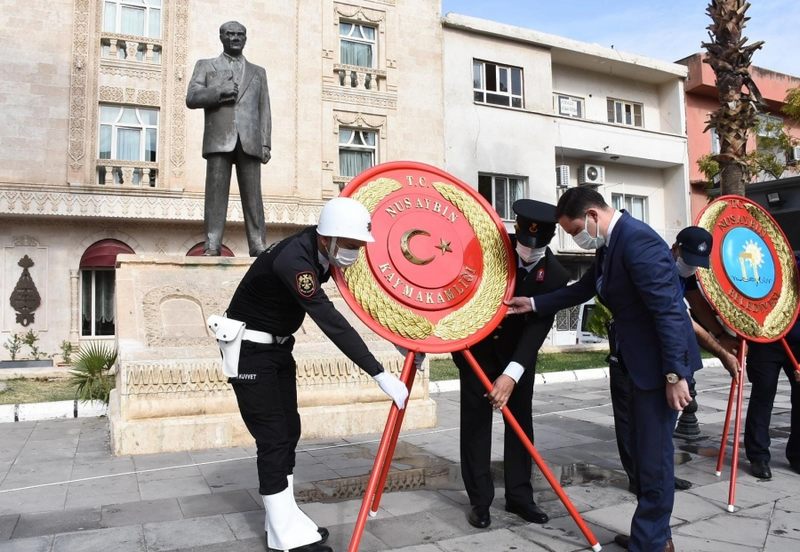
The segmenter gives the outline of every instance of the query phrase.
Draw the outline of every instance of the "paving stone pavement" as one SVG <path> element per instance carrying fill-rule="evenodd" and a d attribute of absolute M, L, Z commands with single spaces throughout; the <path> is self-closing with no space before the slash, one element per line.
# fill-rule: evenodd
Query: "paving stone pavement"
<path fill-rule="evenodd" d="M 107 419 L 98 417 L 0 424 L 0 552 L 217 552 L 263 552 L 263 508 L 257 490 L 254 447 L 234 448 L 115 458 L 110 452 Z M 465 519 L 468 504 L 459 473 L 458 392 L 433 394 L 438 406 L 438 425 L 432 429 L 403 432 L 397 447 L 387 493 L 383 497 L 377 517 L 368 520 L 360 551 L 397 550 L 407 552 L 511 551 L 518 550 L 565 552 L 590 549 L 580 531 L 539 471 L 534 467 L 536 500 L 552 518 L 546 525 L 529 524 L 504 511 L 502 468 L 503 423 L 497 414 L 492 455 L 497 490 L 490 529 L 473 529 Z M 788 383 L 782 380 L 772 422 L 772 481 L 758 481 L 749 475 L 742 448 L 734 513 L 726 512 L 731 450 L 729 446 L 722 478 L 714 473 L 730 382 L 720 368 L 710 367 L 696 374 L 702 438 L 691 442 L 676 439 L 676 474 L 694 483 L 691 490 L 677 493 L 671 525 L 677 551 L 787 551 L 800 549 L 800 477 L 790 470 L 783 454 L 789 427 Z M 627 532 L 635 503 L 616 454 L 607 379 L 583 380 L 537 386 L 534 400 L 536 446 L 603 547 L 607 551 L 621 550 L 612 542 L 615 532 Z M 332 533 L 329 542 L 335 551 L 347 550 L 380 435 L 355 435 L 344 439 L 300 442 L 295 475 L 297 496 L 303 510 Z"/>

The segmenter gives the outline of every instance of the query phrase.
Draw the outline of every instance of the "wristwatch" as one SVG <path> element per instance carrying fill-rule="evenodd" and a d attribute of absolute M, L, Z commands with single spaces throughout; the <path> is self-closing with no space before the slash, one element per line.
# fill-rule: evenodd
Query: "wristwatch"
<path fill-rule="evenodd" d="M 674 373 L 669 373 L 665 375 L 666 379 L 669 384 L 675 384 L 679 382 L 682 378 L 678 374 Z"/>

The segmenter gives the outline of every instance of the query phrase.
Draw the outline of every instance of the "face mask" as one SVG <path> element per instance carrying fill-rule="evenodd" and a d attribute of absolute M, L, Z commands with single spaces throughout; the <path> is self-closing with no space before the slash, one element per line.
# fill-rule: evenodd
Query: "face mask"
<path fill-rule="evenodd" d="M 573 239 L 578 246 L 588 250 L 600 248 L 605 244 L 605 240 L 599 231 L 599 226 L 596 222 L 596 234 L 593 238 L 588 231 L 588 223 L 589 217 L 587 213 L 585 217 L 584 226 L 583 230 L 573 237 Z"/>
<path fill-rule="evenodd" d="M 336 247 L 337 238 L 333 237 L 331 240 L 328 250 L 328 256 L 332 263 L 340 268 L 345 268 L 354 264 L 358 258 L 359 254 L 359 249 L 348 249 L 340 247 Z M 333 250 L 337 253 L 332 254 Z"/>
<path fill-rule="evenodd" d="M 534 264 L 545 256 L 546 247 L 536 248 L 531 248 L 517 242 L 516 247 L 516 251 L 520 259 L 527 264 Z"/>
<path fill-rule="evenodd" d="M 676 261 L 676 267 L 680 276 L 683 278 L 688 278 L 695 274 L 697 267 L 688 264 L 679 256 Z"/>

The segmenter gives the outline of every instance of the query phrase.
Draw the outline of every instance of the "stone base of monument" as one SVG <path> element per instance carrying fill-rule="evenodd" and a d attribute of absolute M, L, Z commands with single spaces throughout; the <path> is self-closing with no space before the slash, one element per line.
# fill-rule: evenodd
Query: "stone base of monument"
<path fill-rule="evenodd" d="M 111 440 L 115 454 L 138 454 L 235 446 L 252 446 L 253 440 L 241 420 L 233 391 L 221 371 L 218 349 L 204 322 L 210 314 L 223 313 L 238 283 L 253 259 L 245 258 L 119 255 L 116 275 L 117 337 L 119 351 L 116 387 L 112 393 L 109 408 Z M 297 383 L 303 438 L 328 438 L 383 431 L 391 403 L 370 377 L 362 372 L 337 349 L 308 318 L 296 335 Z M 368 330 L 348 308 L 333 285 L 325 284 L 326 291 L 339 309 L 362 335 L 385 368 L 399 375 L 404 359 L 391 345 Z M 436 406 L 429 396 L 427 372 L 420 372 L 414 385 L 403 427 L 407 429 L 433 427 L 436 421 Z"/>

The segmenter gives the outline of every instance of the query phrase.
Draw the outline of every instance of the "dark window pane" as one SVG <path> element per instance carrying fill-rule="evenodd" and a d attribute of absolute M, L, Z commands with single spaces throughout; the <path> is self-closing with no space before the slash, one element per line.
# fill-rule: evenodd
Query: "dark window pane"
<path fill-rule="evenodd" d="M 496 76 L 497 68 L 496 64 L 485 64 L 486 81 L 486 85 L 485 89 L 489 91 L 497 91 L 497 74 Z"/>
<path fill-rule="evenodd" d="M 478 191 L 491 205 L 492 201 L 492 180 L 490 176 L 483 175 L 479 175 L 478 182 Z"/>
<path fill-rule="evenodd" d="M 615 122 L 615 113 L 614 108 L 615 106 L 613 100 L 607 100 L 607 118 L 609 123 L 611 123 Z"/>
<path fill-rule="evenodd" d="M 509 105 L 509 96 L 487 93 L 486 98 L 486 102 L 491 104 L 507 106 Z"/>
<path fill-rule="evenodd" d="M 522 108 L 522 102 L 521 98 L 515 98 L 512 98 L 512 107 L 518 108 Z"/>
<path fill-rule="evenodd" d="M 507 179 L 500 177 L 495 177 L 495 208 L 500 216 L 500 217 L 504 219 L 508 218 L 506 206 L 507 198 Z"/>
<path fill-rule="evenodd" d="M 475 91 L 474 94 L 474 101 L 481 102 L 483 103 L 485 100 L 484 93 L 482 92 Z"/>
<path fill-rule="evenodd" d="M 81 274 L 81 335 L 88 336 L 92 335 L 92 325 L 91 321 L 92 315 L 92 271 L 83 270 Z"/>
<path fill-rule="evenodd" d="M 114 271 L 108 270 L 99 270 L 95 272 L 95 335 L 114 335 Z"/>

